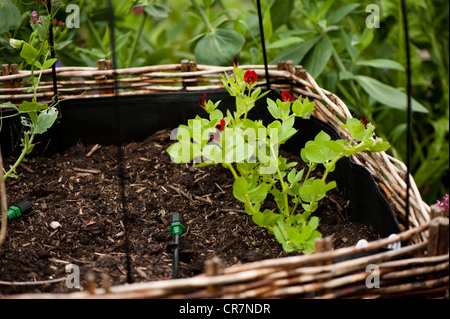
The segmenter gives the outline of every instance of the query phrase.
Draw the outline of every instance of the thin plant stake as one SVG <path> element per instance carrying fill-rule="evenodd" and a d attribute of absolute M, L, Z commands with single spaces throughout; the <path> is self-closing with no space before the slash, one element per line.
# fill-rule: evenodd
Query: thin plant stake
<path fill-rule="evenodd" d="M 411 143 L 411 69 L 409 39 L 408 21 L 407 16 L 405 0 L 401 1 L 403 18 L 405 41 L 407 66 L 406 70 L 407 74 L 407 84 L 406 88 L 407 92 L 407 144 L 406 165 L 407 169 L 406 174 L 406 203 L 405 208 L 406 212 L 405 221 L 405 229 L 409 229 L 409 207 L 410 175 L 410 165 Z"/>
<path fill-rule="evenodd" d="M 125 190 L 125 169 L 124 162 L 123 139 L 123 124 L 121 119 L 120 108 L 117 101 L 118 87 L 117 75 L 116 71 L 117 67 L 116 60 L 114 26 L 114 13 L 111 0 L 107 0 L 108 8 L 108 17 L 110 33 L 110 37 L 112 56 L 112 60 L 114 84 L 114 96 L 116 99 L 116 103 L 114 103 L 114 107 L 116 122 L 116 126 L 118 150 L 118 172 L 120 184 L 120 189 L 122 202 L 123 220 L 125 235 L 125 244 L 127 263 L 127 282 L 132 284 L 131 263 L 128 236 L 128 223 L 127 204 Z"/>

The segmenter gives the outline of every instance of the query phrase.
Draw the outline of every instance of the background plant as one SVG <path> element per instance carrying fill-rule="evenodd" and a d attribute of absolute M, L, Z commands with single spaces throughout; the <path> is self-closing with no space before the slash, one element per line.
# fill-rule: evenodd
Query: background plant
<path fill-rule="evenodd" d="M 337 94 L 346 104 L 356 117 L 364 116 L 377 127 L 377 134 L 391 142 L 390 154 L 404 161 L 406 157 L 405 66 L 405 52 L 400 2 L 395 0 L 380 0 L 355 3 L 349 0 L 262 0 L 265 37 L 269 63 L 290 59 L 302 65 L 315 77 L 320 86 Z M 232 54 L 238 52 L 241 64 L 263 64 L 255 0 L 174 0 L 168 1 L 154 0 L 114 1 L 119 67 L 127 67 L 173 63 L 187 58 L 204 63 L 230 65 Z M 448 31 L 449 17 L 449 2 L 442 0 L 407 1 L 412 53 L 413 95 L 413 143 L 411 170 L 425 200 L 431 204 L 448 192 L 449 168 L 448 134 L 449 130 Z M 67 1 L 59 0 L 61 7 L 56 16 L 57 21 L 65 21 L 67 4 L 71 3 L 80 6 L 80 29 L 56 26 L 56 54 L 64 65 L 97 67 L 97 59 L 110 58 L 106 1 L 100 0 L 81 0 Z M 0 63 L 22 62 L 9 45 L 9 38 L 27 39 L 32 30 L 27 23 L 35 1 L 3 0 L 0 21 Z M 365 21 L 370 13 L 365 9 L 371 3 L 380 8 L 380 28 L 368 28 Z M 30 67 L 21 63 L 22 68 Z"/>
<path fill-rule="evenodd" d="M 12 108 L 17 112 L 10 115 L 6 115 L 0 114 L 0 121 L 9 117 L 20 116 L 21 122 L 25 129 L 21 141 L 22 150 L 19 156 L 11 167 L 1 176 L 4 181 L 9 177 L 14 177 L 16 168 L 33 149 L 35 136 L 46 132 L 54 123 L 58 115 L 58 110 L 54 105 L 42 104 L 38 103 L 37 98 L 37 90 L 42 75 L 41 71 L 36 78 L 35 73 L 37 70 L 42 71 L 49 68 L 56 62 L 56 58 L 50 58 L 50 48 L 48 40 L 49 29 L 53 16 L 51 8 L 45 15 L 40 15 L 41 11 L 32 11 L 30 18 L 30 24 L 33 31 L 30 34 L 28 41 L 11 38 L 9 42 L 14 49 L 20 52 L 19 56 L 24 62 L 30 66 L 31 70 L 30 80 L 32 84 L 28 91 L 33 93 L 33 97 L 31 101 L 23 101 L 20 106 L 16 106 L 10 102 L 4 104 Z"/>
<path fill-rule="evenodd" d="M 209 115 L 209 119 L 198 116 L 176 130 L 176 142 L 167 149 L 174 162 L 181 163 L 196 162 L 200 166 L 221 164 L 230 170 L 234 178 L 233 191 L 234 197 L 243 203 L 246 211 L 257 225 L 265 228 L 274 236 L 287 252 L 295 251 L 309 253 L 314 252 L 315 238 L 322 236 L 317 230 L 319 218 L 311 215 L 317 208 L 319 201 L 325 197 L 326 193 L 336 187 L 336 183 L 327 181 L 328 174 L 334 170 L 336 164 L 342 157 L 365 151 L 384 151 L 390 145 L 379 138 L 374 138 L 374 127 L 370 124 L 366 126 L 357 119 L 351 118 L 342 127 L 350 133 L 351 139 L 333 141 L 327 133 L 320 132 L 313 141 L 309 141 L 301 151 L 301 156 L 308 168 L 307 172 L 303 169 L 297 172 L 295 168 L 296 162 L 288 163 L 278 149 L 298 131 L 294 127 L 296 117 L 309 118 L 314 108 L 314 102 L 300 98 L 296 100 L 287 92 L 283 92 L 281 100 L 274 101 L 267 98 L 268 110 L 275 120 L 266 126 L 259 120 L 250 120 L 247 115 L 257 101 L 269 92 L 262 93 L 260 88 L 254 89 L 257 77 L 254 71 L 244 71 L 234 66 L 234 76 L 225 75 L 222 80 L 230 95 L 235 97 L 236 110 L 232 112 L 229 108 L 225 117 L 221 111 L 217 109 L 220 101 L 215 103 L 206 99 L 206 95 L 198 102 Z M 268 193 L 273 196 L 277 209 L 262 209 Z M 310 175 L 319 165 L 324 167 L 323 178 L 317 178 Z"/>

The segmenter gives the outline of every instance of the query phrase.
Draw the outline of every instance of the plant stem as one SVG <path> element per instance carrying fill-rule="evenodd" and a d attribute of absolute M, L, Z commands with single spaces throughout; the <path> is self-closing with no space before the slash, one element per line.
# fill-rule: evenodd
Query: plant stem
<path fill-rule="evenodd" d="M 301 199 L 296 196 L 294 197 L 298 200 L 297 201 L 294 206 L 291 212 L 291 215 L 294 215 L 295 211 L 297 208 L 298 204 Z"/>
<path fill-rule="evenodd" d="M 285 204 L 285 208 L 286 216 L 289 216 L 290 212 L 289 207 L 289 203 L 288 198 L 287 189 L 285 184 L 280 170 L 278 164 L 277 166 L 277 173 L 279 177 L 280 183 L 283 191 L 283 195 Z"/>
<path fill-rule="evenodd" d="M 199 14 L 202 20 L 206 26 L 209 32 L 213 32 L 214 30 L 214 29 L 208 19 L 208 18 L 205 13 L 201 8 L 197 1 L 198 0 L 191 0 L 192 3 L 195 9 Z"/>
<path fill-rule="evenodd" d="M 35 136 L 35 133 L 32 133 L 27 145 L 24 145 L 24 147 L 19 157 L 14 164 L 9 170 L 9 171 L 4 174 L 2 178 L 4 180 L 6 180 L 15 170 L 22 161 L 25 156 L 29 151 L 32 144 L 33 140 Z"/>
<path fill-rule="evenodd" d="M 348 71 L 342 61 L 333 45 L 332 46 L 332 55 L 335 62 L 340 72 L 341 71 Z M 359 100 L 360 102 L 361 98 L 360 95 L 353 81 L 354 80 L 349 80 L 351 90 L 358 102 Z M 358 103 L 356 103 L 356 106 L 358 106 Z"/>
<path fill-rule="evenodd" d="M 327 177 L 330 172 L 330 170 L 328 167 L 332 167 L 335 166 L 335 165 L 339 159 L 340 159 L 344 156 L 341 154 L 340 154 L 330 163 L 326 169 L 324 174 L 322 178 L 322 181 L 325 182 Z M 318 195 L 316 195 L 318 194 L 314 195 L 312 200 L 310 203 L 310 209 L 312 209 L 314 203 L 316 202 Z"/>
<path fill-rule="evenodd" d="M 137 35 L 136 36 L 134 39 L 131 49 L 129 53 L 128 59 L 126 63 L 126 67 L 129 68 L 131 64 L 131 61 L 133 57 L 136 50 L 137 45 L 141 36 L 146 20 L 147 16 L 147 14 L 144 10 L 142 17 L 141 18 L 140 24 Z"/>
<path fill-rule="evenodd" d="M 243 194 L 244 198 L 245 198 L 246 204 L 250 209 L 251 214 L 248 215 L 253 215 L 255 212 L 254 208 L 248 196 L 248 194 Z M 235 179 L 235 180 L 239 177 L 237 173 L 231 164 L 227 164 L 223 166 L 227 167 L 230 170 L 233 175 Z"/>
<path fill-rule="evenodd" d="M 106 57 L 107 53 L 107 52 L 104 46 L 103 45 L 102 40 L 101 40 L 99 35 L 91 20 L 89 19 L 87 19 L 87 24 L 91 34 L 92 34 L 95 40 L 99 46 L 105 54 Z"/>

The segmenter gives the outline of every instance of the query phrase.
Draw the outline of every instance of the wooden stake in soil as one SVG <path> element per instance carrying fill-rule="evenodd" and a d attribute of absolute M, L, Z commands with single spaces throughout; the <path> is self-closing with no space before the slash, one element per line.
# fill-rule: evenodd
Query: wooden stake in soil
<path fill-rule="evenodd" d="M 105 69 L 107 70 L 111 70 L 113 69 L 113 65 L 111 60 L 106 60 L 105 63 Z M 106 92 L 106 94 L 114 94 L 114 89 L 107 89 Z M 107 75 L 106 79 L 110 79 L 113 77 L 108 77 Z"/>
<path fill-rule="evenodd" d="M 197 62 L 195 61 L 190 61 L 186 59 L 185 59 L 181 61 L 181 72 L 195 72 L 198 70 L 197 67 Z M 182 80 L 183 88 L 197 86 L 197 81 L 194 75 L 191 79 L 191 77 L 186 77 L 186 78 Z"/>
<path fill-rule="evenodd" d="M 104 59 L 99 59 L 97 62 L 98 70 L 105 70 L 106 60 Z M 106 76 L 99 76 L 94 78 L 100 82 L 104 81 L 106 78 Z M 106 93 L 106 90 L 99 90 L 99 94 L 101 95 Z M 100 83 L 99 85 L 101 85 Z"/>
<path fill-rule="evenodd" d="M 317 238 L 315 242 L 315 253 L 321 253 L 331 251 L 333 248 L 332 236 L 328 236 L 324 238 Z M 316 261 L 316 266 L 332 265 L 332 261 L 330 258 L 329 260 L 325 260 L 317 262 Z M 328 289 L 318 291 L 317 295 L 321 295 L 325 293 L 328 293 L 332 290 Z M 329 281 L 329 279 L 319 279 L 318 281 L 319 283 L 323 283 L 327 281 Z"/>
<path fill-rule="evenodd" d="M 205 274 L 210 277 L 215 276 L 222 275 L 223 273 L 223 263 L 221 259 L 216 256 L 211 259 L 207 260 L 205 263 Z M 207 291 L 210 292 L 218 292 L 223 288 L 219 285 L 210 285 L 208 286 L 207 287 Z"/>
<path fill-rule="evenodd" d="M 104 273 L 102 273 L 102 287 L 104 290 L 106 294 L 110 293 L 111 283 L 111 278 L 108 274 Z"/>
<path fill-rule="evenodd" d="M 431 205 L 430 208 L 430 218 L 433 219 L 440 217 L 444 217 L 443 213 L 444 213 L 442 208 L 436 205 Z"/>
<path fill-rule="evenodd" d="M 91 272 L 89 272 L 86 277 L 87 281 L 88 290 L 90 295 L 95 295 L 96 285 L 95 278 L 95 274 Z"/>
<path fill-rule="evenodd" d="M 429 235 L 427 253 L 428 256 L 436 256 L 441 255 L 448 254 L 449 250 L 449 218 L 440 217 L 433 219 L 430 223 Z"/>
<path fill-rule="evenodd" d="M 3 76 L 8 75 L 10 75 L 10 69 L 8 64 L 3 64 L 1 67 L 2 74 Z M 11 88 L 11 81 L 9 80 L 5 80 L 3 84 L 5 88 Z"/>

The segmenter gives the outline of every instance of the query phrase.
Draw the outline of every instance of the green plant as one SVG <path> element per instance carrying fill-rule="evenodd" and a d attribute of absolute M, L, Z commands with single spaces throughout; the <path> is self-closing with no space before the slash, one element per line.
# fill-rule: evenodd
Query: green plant
<path fill-rule="evenodd" d="M 54 14 L 51 9 L 45 16 L 41 16 L 34 10 L 31 16 L 30 24 L 33 31 L 27 41 L 10 38 L 10 45 L 17 50 L 20 50 L 20 57 L 24 59 L 26 63 L 31 66 L 31 77 L 30 75 L 31 86 L 27 92 L 33 92 L 33 97 L 31 101 L 23 101 L 18 107 L 8 101 L 4 104 L 14 109 L 17 112 L 11 115 L 0 116 L 0 121 L 5 118 L 9 117 L 20 116 L 21 123 L 25 128 L 21 142 L 22 151 L 16 161 L 5 173 L 2 177 L 4 181 L 9 177 L 13 177 L 17 167 L 22 161 L 33 149 L 33 143 L 36 135 L 45 133 L 54 123 L 58 115 L 58 111 L 55 105 L 42 104 L 37 102 L 37 91 L 42 74 L 42 71 L 51 67 L 56 62 L 56 58 L 49 58 L 50 52 L 50 47 L 48 41 L 49 28 Z M 36 78 L 35 71 L 40 71 Z"/>
<path fill-rule="evenodd" d="M 362 151 L 385 151 L 390 144 L 373 136 L 374 127 L 370 123 L 366 126 L 357 119 L 350 119 L 342 127 L 348 131 L 352 137 L 348 140 L 331 140 L 330 136 L 322 131 L 301 150 L 301 156 L 309 169 L 298 171 L 293 167 L 298 164 L 294 162 L 289 163 L 279 152 L 281 146 L 298 131 L 294 128 L 295 117 L 309 118 L 314 109 L 314 102 L 299 98 L 295 100 L 289 93 L 283 91 L 282 98 L 274 101 L 267 97 L 268 110 L 275 120 L 266 126 L 259 120 L 250 120 L 247 115 L 257 100 L 265 96 L 269 91 L 263 93 L 259 87 L 255 88 L 257 77 L 256 72 L 239 69 L 235 64 L 233 77 L 226 74 L 222 77 L 223 83 L 230 95 L 235 97 L 236 108 L 234 112 L 227 110 L 226 116 L 217 108 L 220 102 L 213 103 L 204 96 L 198 103 L 209 114 L 209 118 L 202 118 L 198 115 L 186 125 L 180 125 L 176 132 L 177 142 L 168 147 L 168 152 L 175 163 L 193 162 L 200 166 L 221 164 L 230 170 L 234 178 L 233 191 L 234 197 L 243 203 L 246 211 L 257 225 L 265 228 L 274 235 L 287 252 L 295 251 L 309 253 L 314 252 L 314 240 L 322 235 L 317 231 L 319 218 L 311 215 L 317 208 L 319 201 L 325 197 L 326 193 L 336 187 L 336 183 L 327 181 L 328 174 L 333 171 L 338 160 Z M 273 196 L 277 209 L 262 209 L 263 204 L 269 194 Z M 322 178 L 318 179 L 310 175 L 319 165 L 323 165 L 325 170 Z"/>

